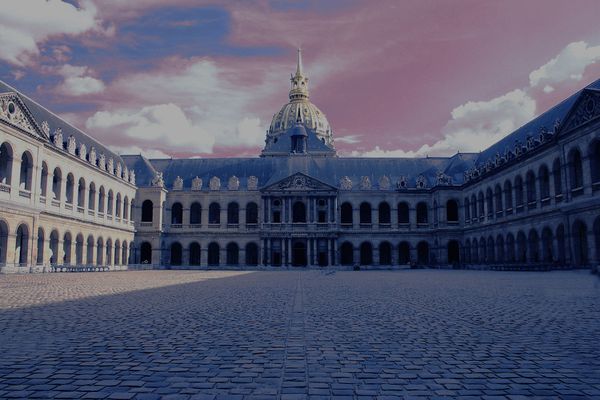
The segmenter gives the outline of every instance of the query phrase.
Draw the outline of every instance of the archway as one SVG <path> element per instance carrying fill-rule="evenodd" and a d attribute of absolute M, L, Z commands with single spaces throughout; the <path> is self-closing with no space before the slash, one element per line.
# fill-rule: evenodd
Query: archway
<path fill-rule="evenodd" d="M 410 263 L 410 245 L 408 242 L 404 241 L 399 244 L 399 250 L 398 252 L 399 258 L 398 260 L 400 265 L 405 265 Z"/>
<path fill-rule="evenodd" d="M 213 242 L 209 244 L 208 249 L 208 265 L 211 266 L 218 266 L 220 263 L 220 249 L 218 244 L 214 242 Z"/>
<path fill-rule="evenodd" d="M 259 255 L 258 246 L 254 243 L 248 243 L 245 248 L 245 264 L 249 266 L 254 266 L 258 265 L 259 261 Z"/>
<path fill-rule="evenodd" d="M 141 244 L 140 251 L 140 260 L 141 264 L 152 264 L 152 247 L 150 243 L 148 242 L 144 242 Z"/>
<path fill-rule="evenodd" d="M 307 245 L 305 240 L 295 240 L 292 245 L 292 266 L 307 266 Z"/>
<path fill-rule="evenodd" d="M 372 247 L 371 243 L 367 242 L 363 242 L 360 246 L 360 264 L 363 265 L 371 265 L 373 262 L 373 254 Z"/>
<path fill-rule="evenodd" d="M 572 231 L 573 244 L 574 256 L 574 266 L 583 266 L 588 265 L 589 261 L 588 249 L 587 234 L 587 227 L 584 222 L 580 220 L 576 220 L 573 224 Z"/>
<path fill-rule="evenodd" d="M 54 265 L 58 264 L 59 260 L 58 261 L 59 239 L 59 235 L 57 231 L 53 230 L 50 235 L 49 243 L 50 253 L 50 263 Z"/>
<path fill-rule="evenodd" d="M 292 222 L 297 223 L 302 223 L 306 222 L 306 207 L 304 203 L 300 201 L 296 201 L 293 205 L 292 210 Z"/>
<path fill-rule="evenodd" d="M 78 234 L 76 238 L 75 250 L 76 258 L 76 265 L 82 265 L 83 263 L 83 251 L 84 239 L 82 234 Z"/>
<path fill-rule="evenodd" d="M 420 265 L 425 265 L 429 264 L 429 245 L 426 241 L 422 241 L 418 243 L 417 248 L 417 263 Z"/>
<path fill-rule="evenodd" d="M 182 247 L 180 243 L 176 242 L 171 244 L 170 255 L 170 264 L 174 266 L 178 266 L 182 265 Z"/>
<path fill-rule="evenodd" d="M 239 265 L 239 247 L 237 243 L 231 242 L 226 247 L 226 264 L 229 265 Z"/>
<path fill-rule="evenodd" d="M 353 265 L 354 261 L 354 257 L 353 252 L 354 251 L 353 246 L 351 243 L 346 241 L 346 242 L 342 243 L 341 247 L 340 248 L 340 261 L 341 265 L 346 266 L 348 266 Z"/>
<path fill-rule="evenodd" d="M 28 263 L 29 237 L 29 230 L 26 224 L 22 224 L 17 228 L 16 235 L 16 241 L 15 250 L 16 262 L 18 266 L 26 266 Z"/>
<path fill-rule="evenodd" d="M 196 242 L 192 242 L 189 247 L 189 264 L 193 266 L 199 266 L 201 263 L 201 248 L 200 244 Z"/>
<path fill-rule="evenodd" d="M 454 240 L 450 240 L 448 243 L 447 249 L 447 253 L 448 263 L 453 265 L 461 263 L 460 262 L 460 247 L 458 241 Z"/>

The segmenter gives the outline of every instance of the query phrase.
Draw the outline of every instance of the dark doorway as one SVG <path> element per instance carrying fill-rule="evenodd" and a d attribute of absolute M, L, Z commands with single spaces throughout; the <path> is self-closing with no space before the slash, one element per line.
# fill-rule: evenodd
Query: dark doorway
<path fill-rule="evenodd" d="M 306 241 L 300 240 L 296 240 L 298 241 L 293 242 L 292 249 L 292 266 L 307 266 L 307 248 Z"/>
<path fill-rule="evenodd" d="M 454 264 L 459 264 L 460 260 L 460 250 L 458 241 L 454 240 L 452 240 L 448 242 L 448 263 L 451 264 L 456 265 Z"/>

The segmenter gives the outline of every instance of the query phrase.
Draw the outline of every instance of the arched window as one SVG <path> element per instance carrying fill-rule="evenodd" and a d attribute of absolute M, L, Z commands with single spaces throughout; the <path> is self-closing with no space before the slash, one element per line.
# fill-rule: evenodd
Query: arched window
<path fill-rule="evenodd" d="M 30 153 L 27 151 L 22 154 L 21 159 L 20 176 L 19 189 L 24 190 L 31 191 L 32 182 L 33 162 L 33 158 Z"/>
<path fill-rule="evenodd" d="M 232 265 L 239 265 L 239 247 L 236 243 L 232 242 L 227 245 L 226 250 L 227 255 L 226 256 L 226 264 L 231 266 Z"/>
<path fill-rule="evenodd" d="M 417 205 L 416 210 L 416 214 L 417 224 L 427 224 L 428 222 L 428 213 L 427 204 L 424 202 L 419 202 Z"/>
<path fill-rule="evenodd" d="M 370 204 L 366 202 L 362 202 L 360 206 L 360 223 L 363 224 L 371 224 L 372 222 L 372 209 Z"/>
<path fill-rule="evenodd" d="M 271 222 L 276 223 L 281 223 L 281 210 L 282 204 L 281 199 L 273 199 L 271 202 Z"/>
<path fill-rule="evenodd" d="M 74 194 L 74 178 L 73 174 L 69 173 L 67 176 L 66 185 L 65 200 L 67 204 L 73 204 Z"/>
<path fill-rule="evenodd" d="M 349 242 L 345 241 L 347 242 L 343 242 L 340 248 L 340 261 L 341 265 L 346 266 L 353 265 L 354 261 L 354 256 L 353 251 L 354 253 L 353 245 Z"/>
<path fill-rule="evenodd" d="M 104 213 L 105 211 L 105 201 L 106 199 L 105 190 L 103 186 L 100 186 L 99 190 L 98 205 L 98 212 L 100 213 Z"/>
<path fill-rule="evenodd" d="M 201 223 L 202 207 L 200 203 L 196 202 L 193 202 L 190 208 L 190 224 L 193 225 L 200 225 Z"/>
<path fill-rule="evenodd" d="M 150 243 L 148 242 L 143 242 L 140 247 L 140 262 L 143 264 L 152 264 L 152 247 Z"/>
<path fill-rule="evenodd" d="M 189 247 L 189 264 L 192 266 L 199 266 L 201 263 L 201 249 L 200 244 L 196 242 L 192 242 Z"/>
<path fill-rule="evenodd" d="M 447 201 L 446 206 L 446 218 L 447 222 L 451 223 L 455 223 L 459 221 L 459 208 L 458 203 L 455 199 L 451 199 Z"/>
<path fill-rule="evenodd" d="M 171 210 L 171 224 L 182 224 L 183 218 L 183 207 L 181 203 L 177 202 L 172 205 Z"/>
<path fill-rule="evenodd" d="M 400 265 L 404 265 L 409 264 L 411 260 L 410 253 L 410 245 L 408 242 L 404 241 L 399 244 L 399 249 L 398 253 L 399 257 L 398 260 Z"/>
<path fill-rule="evenodd" d="M 259 261 L 259 253 L 257 244 L 252 242 L 247 244 L 246 243 L 245 252 L 245 264 L 248 266 L 254 266 L 258 265 Z"/>
<path fill-rule="evenodd" d="M 409 213 L 409 207 L 408 203 L 404 202 L 400 202 L 398 205 L 398 223 L 401 224 L 409 224 L 410 220 Z"/>
<path fill-rule="evenodd" d="M 152 222 L 153 220 L 153 202 L 150 200 L 145 200 L 142 204 L 142 209 L 141 222 Z"/>
<path fill-rule="evenodd" d="M 417 248 L 417 261 L 419 265 L 425 265 L 429 264 L 429 245 L 426 241 L 422 241 L 418 243 Z"/>
<path fill-rule="evenodd" d="M 306 207 L 303 201 L 297 201 L 293 203 L 292 210 L 292 222 L 297 223 L 305 223 L 306 221 Z"/>
<path fill-rule="evenodd" d="M 478 209 L 479 207 L 478 214 L 480 219 L 484 217 L 485 215 L 485 204 L 484 195 L 482 191 L 480 191 L 478 195 Z"/>
<path fill-rule="evenodd" d="M 342 225 L 352 225 L 353 223 L 353 209 L 351 204 L 347 202 L 344 202 L 341 206 L 340 213 L 341 211 L 340 220 Z"/>
<path fill-rule="evenodd" d="M 596 140 L 589 146 L 589 151 L 590 169 L 592 182 L 593 184 L 600 183 L 600 140 Z"/>
<path fill-rule="evenodd" d="M 235 225 L 239 224 L 239 207 L 238 203 L 234 202 L 232 202 L 228 204 L 227 215 L 227 223 L 230 225 Z"/>
<path fill-rule="evenodd" d="M 388 242 L 382 242 L 379 246 L 379 264 L 382 265 L 392 265 L 392 247 L 390 243 Z"/>
<path fill-rule="evenodd" d="M 183 265 L 182 264 L 182 247 L 180 243 L 176 242 L 171 244 L 170 255 L 170 265 L 177 266 Z"/>
<path fill-rule="evenodd" d="M 548 167 L 546 165 L 542 165 L 539 169 L 538 174 L 539 180 L 540 196 L 542 205 L 546 204 L 550 197 L 550 179 Z"/>
<path fill-rule="evenodd" d="M 107 200 L 107 215 L 113 215 L 114 199 L 114 194 L 111 188 L 108 193 Z"/>
<path fill-rule="evenodd" d="M 371 265 L 373 262 L 373 251 L 372 246 L 370 242 L 363 242 L 360 246 L 360 264 L 363 265 Z"/>
<path fill-rule="evenodd" d="M 220 263 L 220 250 L 219 245 L 215 242 L 213 242 L 209 244 L 208 249 L 208 265 L 211 266 L 218 266 Z"/>
<path fill-rule="evenodd" d="M 52 183 L 52 199 L 59 201 L 61 200 L 62 173 L 61 170 L 57 167 L 56 167 L 53 172 Z"/>
<path fill-rule="evenodd" d="M 506 210 L 507 214 L 511 214 L 512 213 L 513 205 L 513 189 L 512 184 L 510 180 L 506 180 L 504 184 L 504 203 Z"/>
<path fill-rule="evenodd" d="M 537 200 L 536 185 L 536 179 L 533 171 L 528 171 L 526 175 L 527 198 L 529 208 L 535 208 Z"/>
<path fill-rule="evenodd" d="M 523 188 L 523 181 L 520 175 L 517 175 L 515 179 L 514 187 L 515 193 L 515 205 L 518 210 L 522 208 L 524 203 Z"/>
<path fill-rule="evenodd" d="M 209 205 L 209 224 L 215 225 L 220 224 L 220 215 L 221 209 L 219 204 L 215 202 L 214 202 Z"/>
<path fill-rule="evenodd" d="M 470 212 L 470 201 L 468 197 L 465 197 L 464 202 L 464 209 L 465 217 L 466 221 L 470 221 L 471 217 Z"/>
<path fill-rule="evenodd" d="M 16 261 L 18 266 L 27 266 L 28 264 L 29 243 L 30 239 L 29 229 L 26 224 L 22 224 L 18 226 L 16 233 L 15 251 Z"/>
<path fill-rule="evenodd" d="M 9 185 L 11 184 L 12 169 L 13 161 L 13 150 L 9 143 L 4 142 L 0 147 L 0 184 Z"/>
<path fill-rule="evenodd" d="M 258 224 L 258 207 L 257 203 L 253 202 L 249 202 L 246 206 L 246 224 Z"/>
<path fill-rule="evenodd" d="M 502 190 L 499 184 L 497 184 L 494 189 L 495 205 L 496 213 L 498 216 L 502 216 L 503 210 L 503 201 Z"/>
<path fill-rule="evenodd" d="M 561 162 L 559 158 L 556 158 L 553 163 L 552 171 L 554 182 L 554 193 L 558 198 L 555 200 L 559 201 L 562 196 L 563 191 L 562 186 L 562 179 Z"/>
<path fill-rule="evenodd" d="M 493 218 L 494 210 L 494 201 L 492 189 L 488 187 L 486 191 L 486 197 L 487 213 L 488 219 L 489 219 Z"/>
<path fill-rule="evenodd" d="M 576 194 L 579 194 L 583 188 L 583 172 L 581 154 L 578 149 L 573 149 L 569 154 L 568 160 L 570 184 L 571 190 L 576 192 Z"/>
<path fill-rule="evenodd" d="M 48 167 L 46 163 L 47 162 L 42 162 L 41 176 L 40 183 L 40 192 L 41 196 L 47 196 L 48 175 L 49 174 Z"/>
<path fill-rule="evenodd" d="M 379 224 L 390 224 L 391 222 L 391 216 L 390 207 L 388 203 L 387 202 L 383 202 L 379 204 L 378 212 Z"/>

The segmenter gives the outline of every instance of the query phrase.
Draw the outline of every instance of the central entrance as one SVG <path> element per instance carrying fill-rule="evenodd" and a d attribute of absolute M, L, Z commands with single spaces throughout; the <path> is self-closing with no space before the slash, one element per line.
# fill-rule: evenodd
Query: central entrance
<path fill-rule="evenodd" d="M 306 240 L 295 240 L 292 245 L 292 266 L 307 266 L 307 245 Z"/>

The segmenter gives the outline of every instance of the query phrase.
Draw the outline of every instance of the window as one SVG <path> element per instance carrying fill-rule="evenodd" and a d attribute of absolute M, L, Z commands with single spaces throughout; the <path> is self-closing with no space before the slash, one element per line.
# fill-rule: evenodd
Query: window
<path fill-rule="evenodd" d="M 427 204 L 424 202 L 419 202 L 417 205 L 416 211 L 417 217 L 417 224 L 427 224 L 428 222 L 428 211 Z"/>
<path fill-rule="evenodd" d="M 306 207 L 303 201 L 295 201 L 292 207 L 292 222 L 295 223 L 305 223 L 306 221 Z"/>
<path fill-rule="evenodd" d="M 142 209 L 141 222 L 152 222 L 153 220 L 153 202 L 150 200 L 145 200 L 142 204 Z"/>
<path fill-rule="evenodd" d="M 360 223 L 363 224 L 371 224 L 372 222 L 372 209 L 370 204 L 366 202 L 362 202 L 360 206 Z"/>
<path fill-rule="evenodd" d="M 391 222 L 391 216 L 390 207 L 388 203 L 387 202 L 383 202 L 379 204 L 378 215 L 379 220 L 379 224 L 390 224 Z"/>
<path fill-rule="evenodd" d="M 346 225 L 352 225 L 353 223 L 353 209 L 351 204 L 347 202 L 346 202 L 341 205 L 341 217 L 340 215 L 341 224 Z"/>
<path fill-rule="evenodd" d="M 181 203 L 177 202 L 172 205 L 171 210 L 171 224 L 182 224 L 183 218 L 183 207 Z"/>
<path fill-rule="evenodd" d="M 30 153 L 26 151 L 22 155 L 21 159 L 20 176 L 19 189 L 29 191 L 31 190 L 32 180 L 33 163 L 33 159 Z"/>
<path fill-rule="evenodd" d="M 581 155 L 578 149 L 573 149 L 569 154 L 569 176 L 571 185 L 570 186 L 572 191 L 577 191 L 583 188 L 583 173 Z"/>
<path fill-rule="evenodd" d="M 214 202 L 210 204 L 209 209 L 209 224 L 214 224 L 212 225 L 220 224 L 220 210 L 221 212 L 220 205 Z"/>
<path fill-rule="evenodd" d="M 232 202 L 228 204 L 227 215 L 227 223 L 231 225 L 235 225 L 239 224 L 239 207 L 238 203 L 234 202 Z"/>
<path fill-rule="evenodd" d="M 197 202 L 193 202 L 190 208 L 190 224 L 193 225 L 201 225 L 202 208 L 201 204 Z"/>
<path fill-rule="evenodd" d="M 446 216 L 447 222 L 457 222 L 459 221 L 458 208 L 458 203 L 455 199 L 451 199 L 447 201 L 446 206 Z"/>
<path fill-rule="evenodd" d="M 258 206 L 255 202 L 251 202 L 247 204 L 246 209 L 246 224 L 257 224 L 258 222 Z"/>
<path fill-rule="evenodd" d="M 540 196 L 543 203 L 546 199 L 549 199 L 550 195 L 550 185 L 549 172 L 548 168 L 543 164 L 540 168 L 538 173 L 539 177 Z"/>

